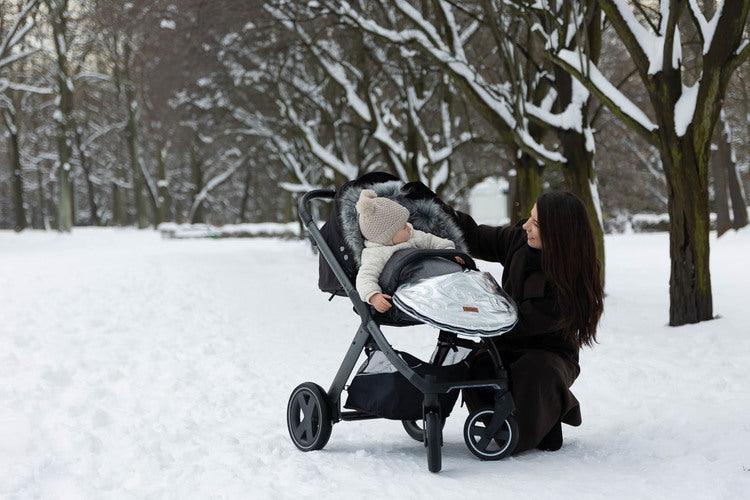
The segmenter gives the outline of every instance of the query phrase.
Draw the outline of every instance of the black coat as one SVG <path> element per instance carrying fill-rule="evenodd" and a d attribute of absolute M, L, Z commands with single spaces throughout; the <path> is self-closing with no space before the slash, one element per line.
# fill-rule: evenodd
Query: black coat
<path fill-rule="evenodd" d="M 523 221 L 514 226 L 496 227 L 479 225 L 467 214 L 454 212 L 465 237 L 472 257 L 488 261 L 500 262 L 503 266 L 502 286 L 518 304 L 519 321 L 514 329 L 494 340 L 510 373 L 511 389 L 516 407 L 516 415 L 519 421 L 520 438 L 516 450 L 521 451 L 535 447 L 562 421 L 571 425 L 581 425 L 579 404 L 569 389 L 579 373 L 577 345 L 565 339 L 557 324 L 560 314 L 552 283 L 547 280 L 541 266 L 541 251 L 528 247 L 526 231 L 522 228 Z M 477 376 L 483 376 L 487 366 L 477 366 Z M 475 398 L 470 395 L 466 399 L 470 406 Z"/>

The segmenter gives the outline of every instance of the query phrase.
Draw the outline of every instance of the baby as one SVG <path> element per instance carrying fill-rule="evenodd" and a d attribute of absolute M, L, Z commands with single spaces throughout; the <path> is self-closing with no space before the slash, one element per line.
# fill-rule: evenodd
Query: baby
<path fill-rule="evenodd" d="M 391 309 L 390 296 L 383 293 L 379 286 L 379 277 L 388 260 L 396 251 L 406 248 L 445 249 L 454 249 L 456 245 L 451 241 L 414 229 L 408 220 L 410 214 L 408 210 L 398 203 L 387 198 L 379 197 L 373 190 L 362 190 L 356 208 L 359 215 L 359 227 L 365 239 L 365 247 L 362 252 L 361 263 L 356 279 L 356 288 L 362 300 L 373 305 L 378 312 L 383 313 Z M 456 261 L 463 265 L 463 261 L 459 257 L 455 257 Z"/>

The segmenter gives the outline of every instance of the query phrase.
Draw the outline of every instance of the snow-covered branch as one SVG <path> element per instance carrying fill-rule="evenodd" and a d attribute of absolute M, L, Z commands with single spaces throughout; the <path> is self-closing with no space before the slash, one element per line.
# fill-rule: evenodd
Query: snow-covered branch
<path fill-rule="evenodd" d="M 205 200 L 211 191 L 226 181 L 243 165 L 244 161 L 242 160 L 237 160 L 230 165 L 226 170 L 212 178 L 206 183 L 195 197 L 191 206 L 189 214 L 189 219 L 192 221 L 196 212 Z"/>
<path fill-rule="evenodd" d="M 284 105 L 284 114 L 289 118 L 290 122 L 296 126 L 313 154 L 317 158 L 324 164 L 334 169 L 350 180 L 356 179 L 358 173 L 358 168 L 354 165 L 350 164 L 339 158 L 331 152 L 329 148 L 324 147 L 317 139 L 316 135 L 312 128 L 301 120 L 290 103 L 287 101 Z"/>
<path fill-rule="evenodd" d="M 698 35 L 703 45 L 702 54 L 707 54 L 711 46 L 716 28 L 724 6 L 724 0 L 719 1 L 714 14 L 710 21 L 705 18 L 698 4 L 697 0 L 688 0 L 689 13 L 697 29 Z"/>
<path fill-rule="evenodd" d="M 25 37 L 35 24 L 33 18 L 28 18 L 32 11 L 37 7 L 41 0 L 29 0 L 20 10 L 13 25 L 8 30 L 0 44 L 0 59 L 6 59 L 6 55 Z M 0 64 L 0 68 L 5 65 L 10 63 Z"/>
<path fill-rule="evenodd" d="M 444 68 L 458 85 L 464 89 L 481 110 L 483 115 L 495 126 L 501 128 L 500 132 L 513 140 L 519 148 L 541 161 L 556 164 L 562 163 L 566 160 L 559 153 L 549 150 L 534 139 L 527 129 L 523 121 L 517 119 L 514 113 L 514 98 L 506 93 L 503 86 L 489 84 L 466 58 L 461 43 L 461 37 L 457 35 L 450 44 L 441 38 L 438 30 L 415 9 L 403 0 L 394 2 L 399 10 L 412 24 L 415 28 L 399 29 L 386 27 L 360 13 L 347 2 L 342 0 L 332 1 L 327 2 L 336 13 L 362 30 L 388 43 L 400 46 L 414 46 Z M 450 32 L 454 34 L 460 33 L 450 12 L 452 8 L 448 2 L 441 2 L 440 7 Z"/>
<path fill-rule="evenodd" d="M 600 100 L 604 102 L 613 113 L 625 121 L 650 143 L 656 141 L 653 132 L 658 128 L 648 117 L 644 112 L 622 93 L 605 77 L 601 73 L 593 62 L 587 60 L 584 68 L 581 53 L 563 49 L 553 56 L 553 60 L 577 79 L 596 95 Z"/>

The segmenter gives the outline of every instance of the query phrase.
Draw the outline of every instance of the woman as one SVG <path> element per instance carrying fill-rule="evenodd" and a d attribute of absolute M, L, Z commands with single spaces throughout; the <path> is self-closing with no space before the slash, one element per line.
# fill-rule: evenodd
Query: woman
<path fill-rule="evenodd" d="M 583 345 L 592 346 L 596 339 L 596 328 L 603 309 L 603 292 L 593 236 L 584 205 L 574 194 L 567 192 L 549 192 L 539 197 L 528 219 L 513 226 L 497 227 L 478 225 L 468 214 L 453 212 L 463 231 L 472 256 L 483 260 L 499 262 L 503 265 L 502 286 L 517 302 L 520 320 L 514 329 L 495 340 L 510 377 L 510 384 L 519 425 L 519 439 L 516 452 L 536 448 L 553 451 L 562 447 L 561 422 L 575 426 L 580 425 L 581 419 L 578 402 L 569 389 L 579 373 L 578 352 Z M 464 397 L 470 410 L 492 404 L 492 397 L 484 390 L 465 391 Z M 478 357 L 473 366 L 477 377 L 493 376 L 488 357 Z"/>

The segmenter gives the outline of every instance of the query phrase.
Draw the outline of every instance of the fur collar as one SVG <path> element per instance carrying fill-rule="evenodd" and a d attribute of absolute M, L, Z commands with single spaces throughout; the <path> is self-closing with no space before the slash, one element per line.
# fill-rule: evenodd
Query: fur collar
<path fill-rule="evenodd" d="M 361 254 L 364 247 L 364 239 L 359 228 L 356 206 L 360 193 L 364 189 L 373 189 L 379 196 L 393 199 L 408 209 L 410 213 L 409 221 L 415 229 L 451 240 L 455 243 L 457 250 L 466 253 L 467 249 L 462 232 L 454 220 L 432 199 L 407 199 L 400 188 L 405 184 L 401 181 L 389 181 L 365 186 L 350 185 L 340 195 L 338 209 L 344 240 L 351 251 L 358 267 L 361 263 Z"/>

